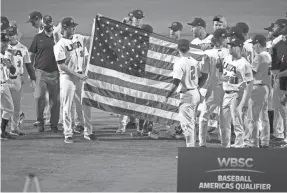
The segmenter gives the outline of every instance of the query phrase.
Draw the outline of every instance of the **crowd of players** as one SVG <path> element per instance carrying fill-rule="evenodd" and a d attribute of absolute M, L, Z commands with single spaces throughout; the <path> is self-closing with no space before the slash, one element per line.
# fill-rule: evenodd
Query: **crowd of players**
<path fill-rule="evenodd" d="M 213 23 L 214 34 L 209 34 L 206 30 L 207 23 L 201 18 L 196 18 L 189 24 L 193 38 L 189 43 L 196 46 L 205 51 L 206 55 L 201 63 L 200 69 L 208 69 L 205 73 L 208 77 L 201 89 L 200 106 L 200 111 L 198 119 L 198 130 L 199 146 L 206 147 L 206 139 L 208 135 L 208 121 L 212 113 L 217 112 L 218 128 L 223 147 L 257 147 L 268 148 L 270 141 L 282 143 L 282 147 L 286 147 L 287 139 L 287 72 L 287 19 L 278 19 L 267 28 L 267 37 L 260 35 L 249 38 L 249 26 L 243 22 L 239 22 L 233 27 L 228 27 L 226 20 L 222 15 L 214 16 Z M 1 73 L 1 139 L 11 139 L 15 136 L 21 136 L 25 135 L 21 130 L 21 119 L 24 115 L 20 113 L 22 79 L 23 73 L 23 64 L 25 64 L 32 86 L 35 90 L 35 98 L 37 102 L 37 122 L 33 124 L 38 127 L 39 132 L 43 132 L 45 124 L 50 126 L 53 132 L 58 132 L 58 124 L 64 124 L 65 143 L 72 143 L 71 126 L 73 133 L 84 133 L 85 139 L 91 140 L 95 139 L 90 127 L 90 110 L 81 106 L 80 101 L 80 93 L 76 93 L 70 108 L 61 102 L 58 94 L 63 92 L 60 85 L 60 76 L 58 70 L 57 57 L 52 47 L 59 42 L 63 35 L 73 39 L 76 25 L 72 18 L 65 18 L 55 27 L 51 16 L 44 16 L 39 12 L 35 11 L 29 15 L 29 22 L 40 32 L 34 38 L 32 46 L 28 49 L 20 43 L 21 35 L 15 22 L 9 21 L 7 17 L 1 16 L 1 64 L 11 70 L 6 75 L 6 80 Z M 120 114 L 118 132 L 125 132 L 128 122 L 134 122 L 138 135 L 152 135 L 153 122 L 136 119 Z M 239 77 L 244 83 L 238 87 L 238 72 L 230 67 L 226 61 L 229 55 L 246 58 L 246 77 Z M 142 10 L 133 10 L 121 22 L 153 32 L 152 26 L 143 23 L 144 16 Z M 74 75 L 81 81 L 88 79 L 84 74 L 87 60 L 89 44 L 89 37 L 79 36 L 83 38 L 81 51 L 83 55 Z M 186 46 L 181 38 L 183 27 L 181 22 L 173 22 L 170 27 L 170 38 L 179 40 L 179 46 Z M 187 134 L 189 129 L 175 126 L 174 137 L 185 137 L 187 141 L 187 146 L 195 146 Z M 225 81 L 237 85 L 236 89 L 224 88 Z M 50 50 L 46 52 L 41 42 L 49 41 Z M 232 146 L 230 142 L 231 130 L 235 133 L 235 142 Z M 9 97 L 3 97 L 8 91 L 3 88 L 9 84 Z M 6 132 L 9 120 L 11 120 L 11 127 L 10 132 Z M 10 62 L 4 59 L 10 52 L 11 58 Z M 76 90 L 81 90 L 80 84 L 76 84 Z M 195 132 L 195 123 L 192 123 L 191 129 Z M 12 103 L 13 108 L 7 107 L 7 103 Z M 228 74 L 233 71 L 236 76 Z M 45 107 L 45 117 L 42 115 Z M 194 116 L 199 112 L 197 108 Z M 191 139 L 195 141 L 196 135 Z"/>

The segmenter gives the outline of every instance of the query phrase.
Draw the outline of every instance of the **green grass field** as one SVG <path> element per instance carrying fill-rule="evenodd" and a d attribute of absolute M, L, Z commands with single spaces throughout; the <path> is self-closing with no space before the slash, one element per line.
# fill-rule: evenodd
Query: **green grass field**
<path fill-rule="evenodd" d="M 171 192 L 176 191 L 177 166 L 176 156 L 178 147 L 184 147 L 184 141 L 164 140 L 145 140 L 133 139 L 126 135 L 114 135 L 117 124 L 117 118 L 110 116 L 110 113 L 93 109 L 93 121 L 96 132 L 99 137 L 98 141 L 92 143 L 84 141 L 82 136 L 76 136 L 77 143 L 69 145 L 63 143 L 62 133 L 52 134 L 48 131 L 38 134 L 31 124 L 35 119 L 35 102 L 27 81 L 24 87 L 24 93 L 22 105 L 26 118 L 23 129 L 28 135 L 22 138 L 1 143 L 1 192 L 19 192 L 23 189 L 26 175 L 33 173 L 39 177 L 43 192 L 82 192 L 117 191 L 121 192 L 130 191 L 148 191 Z M 278 18 L 282 18 L 287 10 L 286 0 L 182 0 L 175 1 L 167 0 L 86 0 L 82 1 L 78 0 L 2 0 L 1 13 L 12 20 L 16 20 L 20 30 L 23 34 L 23 43 L 29 47 L 31 39 L 36 32 L 29 24 L 25 23 L 28 19 L 28 14 L 34 10 L 38 10 L 45 14 L 49 14 L 57 21 L 66 16 L 73 16 L 80 25 L 77 30 L 81 33 L 90 34 L 93 18 L 99 13 L 105 16 L 120 20 L 130 11 L 137 8 L 142 9 L 145 15 L 145 22 L 153 26 L 156 33 L 167 34 L 169 25 L 174 21 L 186 23 L 196 17 L 203 17 L 208 22 L 208 31 L 212 32 L 211 24 L 214 15 L 221 14 L 226 17 L 230 26 L 239 21 L 244 21 L 249 24 L 252 33 L 265 33 L 262 29 Z M 189 30 L 188 26 L 184 24 L 184 33 L 188 36 Z M 209 144 L 216 148 L 219 144 Z"/>

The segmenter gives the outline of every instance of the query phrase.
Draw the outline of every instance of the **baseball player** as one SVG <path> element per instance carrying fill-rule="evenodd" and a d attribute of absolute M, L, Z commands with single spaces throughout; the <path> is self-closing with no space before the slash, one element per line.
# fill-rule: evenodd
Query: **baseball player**
<path fill-rule="evenodd" d="M 222 16 L 222 15 L 218 15 L 214 17 L 213 20 L 213 30 L 216 31 L 217 29 L 224 28 L 224 30 L 227 26 L 227 22 L 225 18 L 225 17 Z"/>
<path fill-rule="evenodd" d="M 227 40 L 228 34 L 227 29 L 219 28 L 215 30 L 213 35 L 212 42 L 214 49 L 206 50 L 205 53 L 206 54 L 204 62 L 209 68 L 209 74 L 208 83 L 205 87 L 207 90 L 204 101 L 203 101 L 200 115 L 199 120 L 199 146 L 206 146 L 206 142 L 208 122 L 211 114 L 217 108 L 221 109 L 224 92 L 222 87 L 222 83 L 219 79 L 219 71 L 223 72 L 222 71 L 222 60 L 229 55 L 229 51 L 226 47 Z"/>
<path fill-rule="evenodd" d="M 269 144 L 270 136 L 270 130 L 268 114 L 268 99 L 270 94 L 271 88 L 271 75 L 270 68 L 272 60 L 271 56 L 266 50 L 266 38 L 261 35 L 257 35 L 252 38 L 252 42 L 255 55 L 256 55 L 251 65 L 252 70 L 254 79 L 253 88 L 250 99 L 249 104 L 251 125 L 252 129 L 250 129 L 252 132 L 249 141 L 249 147 L 259 147 L 259 142 L 261 142 L 260 147 L 264 148 L 268 148 Z M 260 135 L 260 141 L 259 138 L 259 133 Z M 261 121 L 258 120 L 261 119 Z"/>
<path fill-rule="evenodd" d="M 278 81 L 279 84 L 278 89 L 279 87 L 278 96 L 274 96 L 278 102 L 281 104 L 278 106 L 278 110 L 282 118 L 283 124 L 282 137 L 286 139 L 283 141 L 287 143 L 287 104 L 286 100 L 287 96 L 287 78 L 286 74 L 287 66 L 287 37 L 287 25 L 281 32 L 282 40 L 277 43 L 273 48 L 272 55 L 272 69 L 275 70 L 279 71 L 275 76 Z"/>
<path fill-rule="evenodd" d="M 65 17 L 61 22 L 63 30 L 63 35 L 61 39 L 57 43 L 54 47 L 54 53 L 60 72 L 61 96 L 63 104 L 63 123 L 65 140 L 63 141 L 66 143 L 72 143 L 74 142 L 72 138 L 73 134 L 71 115 L 71 109 L 75 94 L 77 94 L 76 90 L 81 88 L 77 85 L 79 85 L 80 80 L 85 81 L 89 78 L 79 70 L 81 70 L 78 62 L 83 60 L 84 54 L 84 42 L 85 36 L 80 35 L 75 33 L 75 28 L 78 24 L 74 22 L 73 18 L 69 17 Z M 83 111 L 85 118 L 85 122 L 84 127 L 85 129 L 84 134 L 84 138 L 88 140 L 94 140 L 95 138 L 92 132 L 92 126 L 90 120 L 87 115 L 87 111 L 85 109 L 86 105 L 83 105 Z"/>
<path fill-rule="evenodd" d="M 1 140 L 10 139 L 14 139 L 6 130 L 8 123 L 11 118 L 13 114 L 14 108 L 14 106 L 8 82 L 9 80 L 9 76 L 11 76 L 15 75 L 16 71 L 16 69 L 13 64 L 14 62 L 11 53 L 7 52 L 10 40 L 8 35 L 5 33 L 1 33 L 1 48 L 0 61 L 1 59 L 0 68 L 0 91 L 1 103 L 0 107 L 1 111 L 0 110 L 1 116 Z"/>
<path fill-rule="evenodd" d="M 28 48 L 22 44 L 17 40 L 18 31 L 16 27 L 10 27 L 7 29 L 7 33 L 10 38 L 10 44 L 8 48 L 8 50 L 12 55 L 16 70 L 16 73 L 12 76 L 10 76 L 10 89 L 13 101 L 14 107 L 14 112 L 12 118 L 11 129 L 10 134 L 12 135 L 21 136 L 26 135 L 22 132 L 21 132 L 19 127 L 18 126 L 18 121 L 19 123 L 21 105 L 22 93 L 23 76 L 24 72 L 24 64 L 25 64 L 27 71 L 31 79 L 35 81 L 36 79 L 28 50 Z"/>
<path fill-rule="evenodd" d="M 134 26 L 140 28 L 142 24 L 143 20 L 144 17 L 143 12 L 142 10 L 135 10 L 133 11 L 132 11 L 130 15 L 131 15 L 132 19 L 132 26 Z"/>
<path fill-rule="evenodd" d="M 170 34 L 169 32 L 170 36 L 169 37 L 176 40 L 180 39 L 181 34 L 183 30 L 183 25 L 179 22 L 173 22 L 169 28 L 170 30 Z"/>
<path fill-rule="evenodd" d="M 208 75 L 205 69 L 200 70 L 200 66 L 198 61 L 189 56 L 188 52 L 189 50 L 189 41 L 185 39 L 180 39 L 182 40 L 178 40 L 178 49 L 180 54 L 180 58 L 174 63 L 173 70 L 173 82 L 172 87 L 166 96 L 164 102 L 167 103 L 169 98 L 177 89 L 180 83 L 182 84 L 181 91 L 180 101 L 181 100 L 179 107 L 179 116 L 178 118 L 181 124 L 182 129 L 183 129 L 186 140 L 186 147 L 195 147 L 196 138 L 195 129 L 195 120 L 196 112 L 195 112 L 201 97 L 198 87 L 202 87 L 205 83 L 207 79 Z"/>
<path fill-rule="evenodd" d="M 127 25 L 132 25 L 133 17 L 133 13 L 131 12 L 127 14 L 129 15 L 128 16 L 123 18 L 122 23 L 129 24 Z"/>
<path fill-rule="evenodd" d="M 249 62 L 242 56 L 244 42 L 236 37 L 232 37 L 228 44 L 230 48 L 229 49 L 230 55 L 224 59 L 223 66 L 223 74 L 219 77 L 223 82 L 223 89 L 225 93 L 223 99 L 222 112 L 220 115 L 220 120 L 222 124 L 221 131 L 221 136 L 222 140 L 221 143 L 222 147 L 230 148 L 230 144 L 231 130 L 230 125 L 232 120 L 236 137 L 235 142 L 233 147 L 238 148 L 244 147 L 244 139 L 245 133 L 244 129 L 243 116 L 247 109 L 248 103 L 252 89 L 253 83 L 253 78 L 251 66 Z"/>
<path fill-rule="evenodd" d="M 201 49 L 205 50 L 211 48 L 211 41 L 212 35 L 207 33 L 206 30 L 206 22 L 201 18 L 196 18 L 190 23 L 186 23 L 191 26 L 191 30 L 193 38 L 194 38 L 191 42 L 191 44 L 195 45 L 199 45 L 201 48 Z"/>

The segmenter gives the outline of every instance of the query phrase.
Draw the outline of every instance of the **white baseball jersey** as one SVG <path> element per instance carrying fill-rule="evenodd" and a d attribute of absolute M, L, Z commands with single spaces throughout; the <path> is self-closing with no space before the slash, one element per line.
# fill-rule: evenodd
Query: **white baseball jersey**
<path fill-rule="evenodd" d="M 244 48 L 243 51 L 243 55 L 250 64 L 253 62 L 254 55 L 253 48 L 252 39 L 249 39 L 245 41 L 243 47 Z"/>
<path fill-rule="evenodd" d="M 251 67 L 251 65 L 243 56 L 241 59 L 232 61 L 232 55 L 230 55 L 226 58 L 225 58 L 223 66 L 223 76 L 230 77 L 230 80 L 227 82 L 223 82 L 223 89 L 226 91 L 239 91 L 239 88 L 242 84 L 253 80 L 253 75 Z"/>
<path fill-rule="evenodd" d="M 0 67 L 0 81 L 3 82 L 7 81 L 9 78 L 10 71 L 9 70 L 5 64 L 4 66 L 4 60 L 8 60 L 9 61 L 13 64 L 12 54 L 7 51 L 5 51 L 4 56 L 1 52 L 0 54 L 0 58 L 1 62 Z"/>
<path fill-rule="evenodd" d="M 65 60 L 65 65 L 66 65 L 72 70 L 76 72 L 82 72 L 82 68 L 84 60 L 84 57 L 88 55 L 88 53 L 85 47 L 84 46 L 84 42 L 86 37 L 78 34 L 74 34 L 76 35 L 73 35 L 72 39 L 67 39 L 62 37 L 55 45 L 54 48 L 54 53 L 56 61 Z M 61 70 L 60 71 L 61 75 L 66 73 Z"/>
<path fill-rule="evenodd" d="M 227 48 L 223 48 L 219 49 L 215 48 L 213 49 L 204 51 L 206 52 L 204 53 L 208 56 L 209 60 L 209 64 L 204 64 L 204 59 L 203 62 L 203 66 L 206 65 L 209 67 L 205 67 L 209 69 L 209 79 L 210 85 L 214 85 L 221 84 L 221 81 L 219 81 L 219 74 L 220 68 L 223 68 L 220 66 L 220 60 L 222 61 L 229 55 L 229 51 Z"/>
<path fill-rule="evenodd" d="M 31 63 L 31 62 L 29 54 L 28 48 L 19 42 L 18 41 L 16 45 L 9 45 L 8 49 L 11 50 L 14 63 L 14 67 L 16 68 L 16 74 L 14 75 L 23 75 L 24 71 L 24 64 L 27 63 Z"/>
<path fill-rule="evenodd" d="M 173 78 L 181 80 L 181 92 L 183 92 L 190 89 L 194 89 L 198 87 L 198 78 L 200 74 L 199 63 L 198 61 L 191 57 L 181 57 L 174 63 L 173 70 Z"/>
<path fill-rule="evenodd" d="M 267 52 L 265 51 L 255 56 L 253 63 L 251 64 L 252 70 L 256 72 L 254 76 L 254 84 L 261 84 L 270 85 L 271 83 L 271 77 L 270 68 L 272 60 L 271 55 Z"/>
<path fill-rule="evenodd" d="M 191 44 L 195 45 L 206 44 L 210 44 L 211 42 L 211 40 L 213 36 L 212 34 L 210 35 L 208 35 L 205 39 L 201 40 L 198 38 L 193 39 L 191 42 Z"/>

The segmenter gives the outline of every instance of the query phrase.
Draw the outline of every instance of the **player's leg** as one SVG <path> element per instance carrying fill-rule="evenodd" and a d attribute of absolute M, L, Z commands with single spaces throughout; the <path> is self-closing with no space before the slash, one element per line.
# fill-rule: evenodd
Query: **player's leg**
<path fill-rule="evenodd" d="M 65 139 L 65 143 L 73 143 L 72 137 L 73 135 L 72 122 L 71 111 L 72 103 L 73 101 L 76 88 L 74 83 L 73 82 L 73 81 L 66 79 L 61 79 L 61 84 L 62 92 L 61 94 L 63 98 L 63 126 Z"/>
<path fill-rule="evenodd" d="M 18 125 L 20 118 L 20 111 L 21 107 L 22 91 L 21 79 L 20 75 L 17 79 L 13 79 L 11 82 L 10 92 L 11 92 L 13 102 L 14 106 L 14 110 L 13 115 L 11 121 L 11 129 L 10 134 L 13 135 L 17 136 L 21 136 L 25 135 L 24 133 L 20 132 L 19 123 Z"/>
<path fill-rule="evenodd" d="M 117 131 L 115 132 L 119 133 L 126 132 L 126 127 L 129 121 L 129 117 L 125 115 L 120 115 L 119 120 L 119 127 Z"/>
<path fill-rule="evenodd" d="M 279 100 L 281 105 L 280 106 L 279 111 L 282 119 L 283 125 L 283 135 L 286 140 L 287 140 L 287 106 L 286 101 L 287 91 L 281 90 L 280 89 Z M 282 104 L 283 103 L 285 104 Z"/>
<path fill-rule="evenodd" d="M 50 125 L 52 132 L 56 132 L 58 131 L 58 127 L 60 108 L 60 91 L 59 74 L 57 73 L 53 73 L 53 74 L 47 82 L 48 89 L 49 95 L 49 99 L 50 99 L 49 103 L 50 107 L 50 115 L 51 113 L 50 121 Z"/>
<path fill-rule="evenodd" d="M 84 119 L 83 110 L 84 110 L 81 103 L 81 99 L 82 85 L 83 83 L 80 79 L 77 83 L 76 87 L 76 91 L 74 99 L 75 111 L 75 125 L 74 132 L 76 133 L 80 133 L 84 131 Z"/>
<path fill-rule="evenodd" d="M 250 116 L 251 114 L 250 121 L 251 119 L 251 124 L 249 125 L 253 128 L 252 129 L 250 140 L 250 147 L 259 147 L 259 128 L 264 128 L 259 124 L 264 120 L 259 121 L 260 115 L 262 115 L 263 109 L 263 105 L 266 111 L 267 105 L 265 105 L 267 100 L 268 94 L 268 90 L 267 86 L 262 86 L 254 85 L 253 88 L 249 102 L 249 107 L 251 111 Z M 266 123 L 261 123 L 264 124 Z"/>
<path fill-rule="evenodd" d="M 14 106 L 11 93 L 9 87 L 7 83 L 3 83 L 5 84 L 0 84 L 0 98 L 1 104 L 0 102 L 1 116 L 1 140 L 10 139 L 14 139 L 6 130 L 9 120 L 11 120 L 12 114 L 13 116 Z"/>
<path fill-rule="evenodd" d="M 50 105 L 49 100 L 50 102 L 49 96 L 49 92 L 46 92 L 45 99 L 45 104 L 44 113 L 45 125 L 50 125 L 50 118 L 51 116 L 50 111 L 50 107 L 51 109 Z"/>
<path fill-rule="evenodd" d="M 230 106 L 234 95 L 225 93 L 224 96 L 222 105 L 222 109 L 220 115 L 220 130 L 221 142 L 221 146 L 226 148 L 230 148 L 231 134 L 231 118 L 232 120 L 231 114 L 231 110 Z"/>
<path fill-rule="evenodd" d="M 45 72 L 37 69 L 35 70 L 36 80 L 36 84 L 34 92 L 34 96 L 36 101 L 36 109 L 37 121 L 40 123 L 37 125 L 39 133 L 44 131 L 44 116 L 43 116 L 45 105 L 46 97 L 45 97 L 47 90 L 47 85 L 45 76 Z"/>
<path fill-rule="evenodd" d="M 263 107 L 261 113 L 260 118 L 262 125 L 262 126 L 258 128 L 262 129 L 260 131 L 260 140 L 261 142 L 260 147 L 263 148 L 267 148 L 269 146 L 270 138 L 270 127 L 268 113 L 268 101 L 266 101 L 263 103 Z"/>

